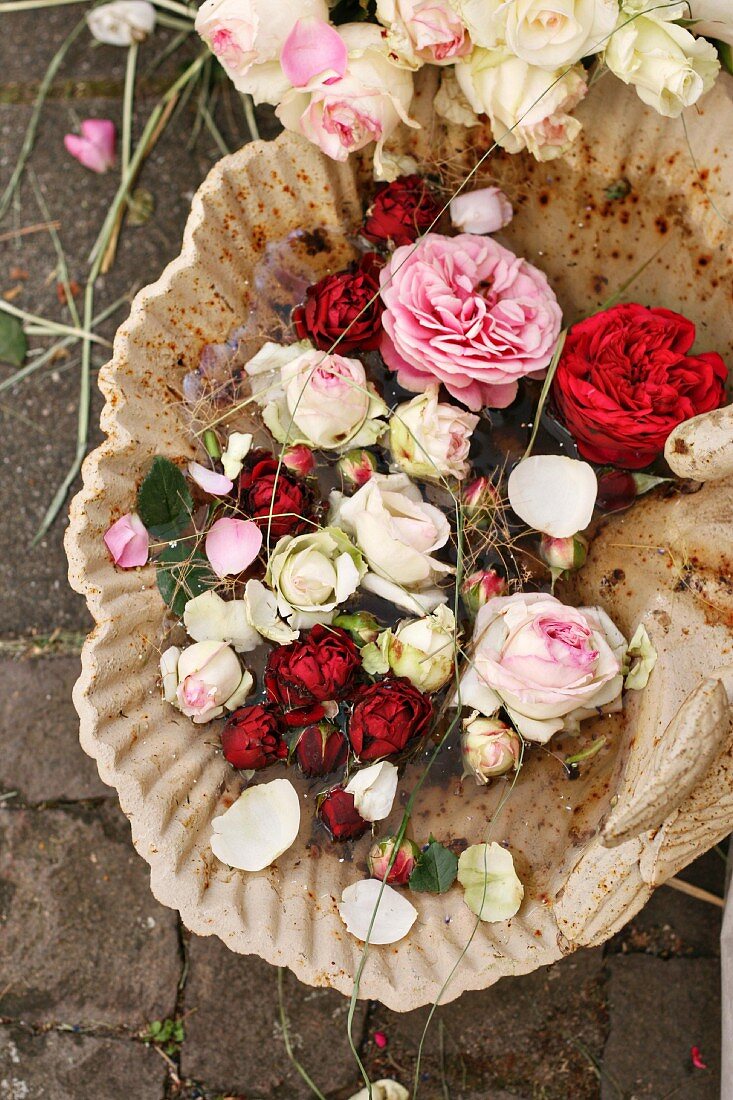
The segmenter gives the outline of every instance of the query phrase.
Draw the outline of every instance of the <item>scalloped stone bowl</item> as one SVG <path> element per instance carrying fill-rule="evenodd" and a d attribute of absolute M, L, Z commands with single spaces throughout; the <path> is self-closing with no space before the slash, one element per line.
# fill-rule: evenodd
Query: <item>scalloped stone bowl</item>
<path fill-rule="evenodd" d="M 133 507 L 136 488 L 154 453 L 185 461 L 192 453 L 180 396 L 181 378 L 196 365 L 203 344 L 221 341 L 255 311 L 263 332 L 293 296 L 287 281 L 339 268 L 348 254 L 343 232 L 359 222 L 366 161 L 337 166 L 291 135 L 269 144 L 256 143 L 217 164 L 194 199 L 181 254 L 154 285 L 139 293 L 99 381 L 107 401 L 101 421 L 108 438 L 85 462 L 83 488 L 73 503 L 67 539 L 71 584 L 85 595 L 96 625 L 84 648 L 82 674 L 75 691 L 82 747 L 96 759 L 102 780 L 116 788 L 139 854 L 150 864 L 152 892 L 198 934 L 219 936 L 231 949 L 287 966 L 308 983 L 351 992 L 362 946 L 345 931 L 335 907 L 344 887 L 363 875 L 364 839 L 350 861 L 318 832 L 306 811 L 295 846 L 261 874 L 243 874 L 219 863 L 210 852 L 210 823 L 238 794 L 238 780 L 217 749 L 217 726 L 198 728 L 160 699 L 157 657 L 167 626 L 152 567 L 123 573 L 112 566 L 101 537 L 113 519 Z M 370 950 L 359 993 L 402 1011 L 547 964 L 583 945 L 600 944 L 635 914 L 659 884 L 733 829 L 731 666 L 733 483 L 724 479 L 671 499 L 647 498 L 628 513 L 599 524 L 587 564 L 566 599 L 604 605 L 628 636 L 644 621 L 660 655 L 646 691 L 631 694 L 624 716 L 588 723 L 581 744 L 605 731 L 608 743 L 574 783 L 551 753 L 533 751 L 510 799 L 490 829 L 490 839 L 509 842 L 526 889 L 523 907 L 510 923 L 481 925 L 464 954 L 474 923 L 457 887 L 442 896 L 414 895 L 419 918 L 405 941 Z M 680 125 L 657 117 L 619 83 L 591 96 L 583 111 L 587 137 L 564 163 L 543 164 L 498 154 L 482 166 L 475 179 L 500 183 L 515 203 L 516 217 L 502 239 L 548 271 L 568 320 L 596 307 L 660 248 L 633 286 L 634 299 L 680 309 L 697 321 L 701 347 L 716 348 L 733 364 L 733 234 L 721 215 L 733 213 L 733 158 L 722 137 L 733 130 L 730 82 L 722 81 L 687 122 L 698 175 Z M 503 785 L 480 790 L 471 782 L 460 795 L 454 750 L 430 777 L 415 806 L 413 835 L 484 840 Z M 489 143 L 484 131 L 457 132 L 431 122 L 418 134 L 403 135 L 399 147 L 459 178 Z M 432 91 L 424 84 L 416 108 L 428 120 Z M 400 787 L 409 793 L 418 773 L 410 767 Z"/>

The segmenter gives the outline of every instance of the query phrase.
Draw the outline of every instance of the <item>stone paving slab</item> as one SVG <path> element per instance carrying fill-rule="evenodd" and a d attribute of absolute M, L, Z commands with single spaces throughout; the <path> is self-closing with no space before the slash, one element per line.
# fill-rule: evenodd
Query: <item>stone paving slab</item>
<path fill-rule="evenodd" d="M 165 1065 L 157 1054 L 140 1043 L 83 1035 L 54 1032 L 35 1034 L 17 1027 L 1 1027 L 0 1032 L 0 1100 L 133 1100 L 162 1100 L 165 1084 Z"/>
<path fill-rule="evenodd" d="M 116 798 L 115 792 L 100 781 L 95 764 L 80 748 L 78 737 L 78 718 L 71 699 L 71 690 L 80 670 L 79 657 L 54 656 L 46 658 L 0 659 L 0 681 L 4 685 L 0 700 L 0 732 L 3 748 L 0 758 L 0 794 L 16 791 L 19 802 L 28 803 L 61 800 L 81 800 L 102 797 Z"/>
<path fill-rule="evenodd" d="M 207 1096 L 221 1093 L 276 1100 L 305 1100 L 312 1095 L 287 1059 L 280 1027 L 276 969 L 256 957 L 235 955 L 219 939 L 193 937 L 189 945 L 189 967 L 185 993 L 186 1035 L 181 1057 L 182 1074 L 205 1087 Z M 347 999 L 336 992 L 306 988 L 287 971 L 284 982 L 284 998 L 292 1041 L 297 1056 L 323 1092 L 329 1095 L 349 1086 L 358 1087 L 358 1075 L 346 1039 Z M 353 1032 L 357 1045 L 360 1041 L 365 1017 L 363 1004 L 357 1011 Z"/>
<path fill-rule="evenodd" d="M 131 848 L 128 823 L 117 807 L 106 805 L 94 809 L 0 810 L 0 889 L 2 957 L 0 964 L 0 1015 L 36 1025 L 63 1024 L 128 1028 L 137 1031 L 152 1020 L 170 1015 L 174 1009 L 180 964 L 175 913 L 158 905 L 149 891 L 147 868 Z"/>
<path fill-rule="evenodd" d="M 718 1100 L 720 1089 L 720 975 L 717 961 L 710 959 L 660 959 L 616 956 L 608 960 L 611 1027 L 603 1062 L 604 1071 L 601 1100 L 609 1100 L 675 1097 L 679 1100 Z M 708 1069 L 693 1068 L 690 1051 L 696 1045 Z"/>

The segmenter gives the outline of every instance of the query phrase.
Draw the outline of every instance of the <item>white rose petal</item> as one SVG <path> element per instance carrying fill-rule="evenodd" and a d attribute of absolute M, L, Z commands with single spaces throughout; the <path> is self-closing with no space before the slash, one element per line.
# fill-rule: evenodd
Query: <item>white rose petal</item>
<path fill-rule="evenodd" d="M 566 456 L 552 455 L 537 455 L 523 460 L 513 469 L 508 482 L 509 502 L 513 510 L 528 526 L 556 538 L 569 537 L 585 529 L 590 522 L 595 504 L 598 487 L 595 473 L 589 464 Z"/>
<path fill-rule="evenodd" d="M 209 590 L 187 602 L 183 617 L 186 630 L 190 637 L 196 641 L 219 641 L 231 644 L 237 652 L 248 652 L 254 649 L 261 641 L 260 633 L 249 622 L 247 602 L 243 600 L 224 600 L 213 590 Z"/>
<path fill-rule="evenodd" d="M 173 646 L 165 650 L 161 656 L 160 661 L 160 667 L 164 698 L 166 702 L 175 703 L 178 683 L 178 673 L 177 675 L 178 662 L 181 655 L 181 649 L 177 647 Z"/>
<path fill-rule="evenodd" d="M 211 848 L 216 857 L 230 866 L 247 871 L 260 871 L 271 864 L 292 845 L 298 834 L 300 822 L 300 801 L 294 786 L 287 779 L 278 779 L 247 788 L 226 812 L 212 820 Z"/>
<path fill-rule="evenodd" d="M 417 917 L 417 909 L 395 889 L 375 879 L 369 879 L 352 884 L 343 891 L 342 900 L 338 907 L 339 914 L 350 933 L 360 940 L 379 945 L 394 943 L 406 937 Z"/>
<path fill-rule="evenodd" d="M 349 1099 L 351 1100 L 409 1100 L 409 1093 L 407 1089 L 397 1082 L 391 1079 L 383 1079 L 371 1084 L 371 1097 L 368 1089 L 364 1088 Z"/>
<path fill-rule="evenodd" d="M 274 594 L 266 588 L 261 581 L 254 579 L 249 579 L 245 586 L 245 603 L 248 621 L 253 629 L 269 640 L 279 645 L 285 645 L 295 640 L 300 632 L 292 629 L 277 616 L 277 600 Z"/>
<path fill-rule="evenodd" d="M 506 921 L 516 914 L 524 897 L 524 889 L 514 869 L 514 862 L 511 853 L 496 843 L 469 846 L 459 857 L 458 880 L 464 888 L 464 900 L 470 910 L 483 921 L 492 922 Z"/>
<path fill-rule="evenodd" d="M 114 0 L 114 2 L 97 7 L 90 11 L 86 17 L 90 32 L 101 43 L 125 47 L 145 40 L 154 30 L 156 18 L 155 9 L 147 0 Z"/>
<path fill-rule="evenodd" d="M 355 808 L 366 821 L 376 821 L 385 819 L 391 811 L 397 789 L 398 771 L 396 766 L 387 761 L 381 761 L 354 773 L 344 790 L 353 795 Z"/>
<path fill-rule="evenodd" d="M 233 482 L 241 472 L 244 459 L 251 449 L 253 438 L 252 434 L 236 432 L 231 432 L 228 437 L 226 449 L 222 452 L 221 460 L 225 475 Z"/>

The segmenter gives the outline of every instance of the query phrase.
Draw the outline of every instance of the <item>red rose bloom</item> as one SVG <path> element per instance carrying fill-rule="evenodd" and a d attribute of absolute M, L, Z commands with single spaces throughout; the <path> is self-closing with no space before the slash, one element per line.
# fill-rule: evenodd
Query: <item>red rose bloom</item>
<path fill-rule="evenodd" d="M 348 743 L 343 733 L 334 725 L 328 722 L 321 722 L 305 728 L 297 743 L 295 754 L 299 765 L 304 775 L 308 777 L 328 775 L 345 764 L 348 756 Z"/>
<path fill-rule="evenodd" d="M 245 770 L 259 770 L 287 756 L 287 747 L 282 740 L 276 715 L 268 707 L 258 704 L 252 704 L 235 710 L 226 722 L 221 735 L 223 753 L 227 761 L 237 768 Z"/>
<path fill-rule="evenodd" d="M 264 677 L 265 688 L 269 699 L 290 712 L 300 708 L 310 708 L 327 700 L 339 700 L 350 692 L 361 663 L 359 650 L 345 631 L 339 628 L 315 625 L 306 638 L 275 649 L 269 655 Z M 288 724 L 304 725 L 323 716 L 323 708 L 320 713 L 301 722 L 287 718 Z"/>
<path fill-rule="evenodd" d="M 618 305 L 576 324 L 568 334 L 553 383 L 554 400 L 584 459 L 636 470 L 645 467 L 662 452 L 668 435 L 676 425 L 698 414 L 719 407 L 725 400 L 724 383 L 728 372 L 718 353 L 688 354 L 695 338 L 695 325 L 681 315 L 662 308 L 648 308 L 634 303 Z"/>
<path fill-rule="evenodd" d="M 318 810 L 318 815 L 335 840 L 352 839 L 362 835 L 368 827 L 368 823 L 361 816 L 355 807 L 353 794 L 347 793 L 342 787 L 336 787 L 327 793 L 320 803 Z"/>
<path fill-rule="evenodd" d="M 349 728 L 349 738 L 356 756 L 362 761 L 376 761 L 393 755 L 403 750 L 410 741 L 425 734 L 428 728 L 432 714 L 432 703 L 429 697 L 418 690 L 408 679 L 389 677 L 362 690 L 354 707 Z"/>
<path fill-rule="evenodd" d="M 239 502 L 243 512 L 262 528 L 266 536 L 269 527 L 271 541 L 275 541 L 285 535 L 294 535 L 314 530 L 316 525 L 314 495 L 309 485 L 295 475 L 283 464 L 279 464 L 277 458 L 264 450 L 256 450 L 247 457 L 245 467 L 240 475 L 238 488 Z"/>
<path fill-rule="evenodd" d="M 307 289 L 305 303 L 294 310 L 292 318 L 299 339 L 309 339 L 318 349 L 326 351 L 346 332 L 335 350 L 341 354 L 357 349 L 364 351 L 377 349 L 381 338 L 381 317 L 383 306 L 379 293 L 379 271 L 382 264 L 377 254 L 369 253 L 348 270 L 329 275 Z"/>
<path fill-rule="evenodd" d="M 402 246 L 412 243 L 427 230 L 440 212 L 441 207 L 434 197 L 427 182 L 419 175 L 408 175 L 378 186 L 374 200 L 365 217 L 362 233 L 368 240 L 384 245 Z"/>

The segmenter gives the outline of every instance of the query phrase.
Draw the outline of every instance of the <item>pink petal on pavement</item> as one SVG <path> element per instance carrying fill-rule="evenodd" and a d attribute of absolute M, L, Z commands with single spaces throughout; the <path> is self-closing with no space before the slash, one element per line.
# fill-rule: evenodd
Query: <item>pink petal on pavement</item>
<path fill-rule="evenodd" d="M 206 536 L 205 545 L 206 555 L 215 573 L 221 578 L 231 575 L 237 575 L 247 568 L 256 558 L 262 545 L 262 531 L 253 521 L 224 517 L 214 523 Z"/>
<path fill-rule="evenodd" d="M 85 167 L 99 174 L 106 172 L 114 162 L 116 133 L 115 124 L 111 120 L 95 119 L 86 119 L 81 124 L 81 136 L 71 134 L 64 136 L 64 143 L 67 151 Z"/>
<path fill-rule="evenodd" d="M 223 474 L 219 474 L 196 462 L 189 462 L 188 469 L 189 475 L 194 482 L 208 494 L 219 497 L 228 495 L 233 487 L 233 482 Z"/>
<path fill-rule="evenodd" d="M 343 77 L 347 66 L 347 47 L 337 30 L 326 21 L 315 18 L 298 20 L 282 46 L 280 61 L 284 74 L 294 87 L 305 87 L 313 78 L 320 77 L 327 83 Z"/>
<path fill-rule="evenodd" d="M 103 537 L 106 545 L 116 565 L 122 568 L 132 568 L 145 565 L 148 559 L 149 543 L 148 532 L 137 514 L 126 514 L 110 527 Z"/>

